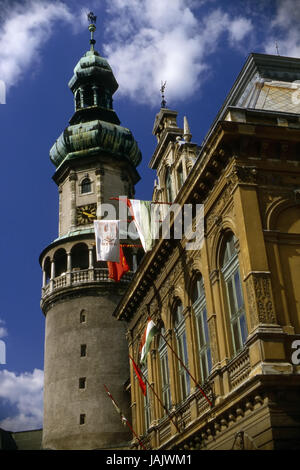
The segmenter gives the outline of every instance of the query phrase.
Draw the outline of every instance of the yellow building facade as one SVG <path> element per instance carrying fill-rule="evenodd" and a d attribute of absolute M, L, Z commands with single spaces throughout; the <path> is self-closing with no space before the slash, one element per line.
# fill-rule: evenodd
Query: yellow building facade
<path fill-rule="evenodd" d="M 300 60 L 251 53 L 201 146 L 192 142 L 192 136 L 186 118 L 182 129 L 177 125 L 177 112 L 162 107 L 156 117 L 153 132 L 157 139 L 157 146 L 150 162 L 157 175 L 152 201 L 173 202 L 183 208 L 187 205 L 204 205 L 204 241 L 199 249 L 187 249 L 189 241 L 186 237 L 160 237 L 151 252 L 145 255 L 128 289 L 114 313 L 117 319 L 126 321 L 129 352 L 138 364 L 140 343 L 148 318 L 152 319 L 164 334 L 154 336 L 143 373 L 147 380 L 147 397 L 143 395 L 131 363 L 130 382 L 132 425 L 144 445 L 150 449 L 218 450 L 243 449 L 300 449 L 300 352 L 300 278 L 300 95 L 298 81 L 300 77 Z M 138 439 L 131 442 L 131 448 L 139 448 Z M 174 227 L 174 216 L 169 227 Z"/>

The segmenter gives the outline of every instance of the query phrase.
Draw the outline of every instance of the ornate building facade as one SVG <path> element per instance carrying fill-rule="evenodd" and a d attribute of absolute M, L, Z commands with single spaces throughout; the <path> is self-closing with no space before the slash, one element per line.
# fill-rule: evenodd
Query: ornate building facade
<path fill-rule="evenodd" d="M 58 187 L 59 195 L 59 236 L 40 254 L 40 262 L 43 272 L 43 281 L 41 307 L 46 319 L 45 336 L 43 449 L 95 449 L 111 447 L 119 448 L 128 447 L 129 429 L 123 427 L 118 416 L 108 400 L 104 387 L 105 383 L 125 413 L 129 413 L 129 398 L 123 386 L 128 377 L 127 347 L 124 326 L 115 320 L 112 314 L 131 279 L 136 263 L 136 252 L 130 248 L 125 252 L 131 268 L 117 284 L 109 279 L 107 264 L 96 259 L 93 221 L 97 215 L 97 208 L 104 202 L 116 203 L 109 199 L 117 194 L 133 197 L 135 184 L 140 178 L 136 168 L 141 159 L 141 154 L 137 144 L 130 131 L 122 126 L 114 110 L 112 97 L 118 86 L 109 64 L 94 48 L 95 41 L 92 36 L 90 50 L 79 60 L 68 86 L 74 95 L 75 112 L 66 128 L 50 150 L 50 158 L 56 168 L 53 178 Z M 93 33 L 96 25 L 91 24 L 89 30 Z M 118 215 L 118 203 L 116 209 Z"/>
<path fill-rule="evenodd" d="M 69 87 L 74 95 L 75 112 L 66 128 L 50 150 L 50 157 L 56 168 L 53 178 L 59 190 L 59 235 L 40 255 L 43 278 L 41 306 L 46 318 L 43 449 L 139 449 L 141 444 L 122 425 L 103 388 L 107 385 L 145 447 L 152 449 L 223 449 L 240 448 L 263 449 L 300 448 L 300 364 L 295 349 L 300 342 L 299 280 L 300 276 L 300 95 L 299 90 L 300 60 L 251 53 L 201 146 L 193 142 L 187 119 L 178 128 L 176 111 L 162 107 L 155 119 L 153 131 L 158 143 L 149 165 L 157 174 L 152 201 L 204 207 L 204 241 L 199 249 L 188 249 L 187 237 L 160 237 L 139 264 L 137 248 L 129 249 L 126 253 L 131 269 L 118 284 L 110 280 L 106 263 L 96 261 L 93 222 L 100 206 L 118 194 L 134 198 L 134 186 L 140 178 L 136 168 L 141 159 L 139 148 L 130 131 L 122 126 L 113 108 L 112 97 L 118 86 L 109 64 L 95 51 L 93 35 L 96 26 L 91 24 L 91 48 L 76 65 Z M 143 372 L 149 384 L 146 397 L 141 393 L 135 373 L 129 363 L 129 353 L 138 364 L 140 340 L 149 316 L 164 334 L 155 336 Z M 174 227 L 174 217 L 170 218 L 170 229 Z"/>
<path fill-rule="evenodd" d="M 204 205 L 204 242 L 199 250 L 186 250 L 188 239 L 159 238 L 151 252 L 145 255 L 130 285 L 114 313 L 117 320 L 126 320 L 129 353 L 138 363 L 140 341 L 149 317 L 163 330 L 167 343 L 159 334 L 152 340 L 150 352 L 142 372 L 155 392 L 149 388 L 146 398 L 142 393 L 134 371 L 130 373 L 132 424 L 145 446 L 152 449 L 300 449 L 300 362 L 295 350 L 300 344 L 300 119 L 300 95 L 299 91 L 300 59 L 251 53 L 200 148 L 193 142 L 186 118 L 182 129 L 177 126 L 177 112 L 162 108 L 156 117 L 153 130 L 158 142 L 149 166 L 158 173 L 153 196 L 154 201 Z M 130 447 L 139 448 L 139 442 L 134 438 Z M 204 397 L 195 381 L 199 384 L 209 400 Z"/>

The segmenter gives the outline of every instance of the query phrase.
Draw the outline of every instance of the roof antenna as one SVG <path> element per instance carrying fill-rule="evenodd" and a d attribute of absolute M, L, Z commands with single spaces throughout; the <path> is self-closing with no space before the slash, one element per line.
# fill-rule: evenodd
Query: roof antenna
<path fill-rule="evenodd" d="M 162 98 L 161 104 L 161 108 L 166 108 L 166 104 L 164 92 L 165 92 L 166 82 L 165 80 L 164 84 L 161 80 L 161 88 L 160 90 Z"/>
<path fill-rule="evenodd" d="M 93 35 L 96 29 L 95 23 L 96 23 L 97 18 L 92 11 L 87 14 L 87 16 L 89 23 L 89 30 L 91 33 L 91 37 L 90 42 L 91 46 L 90 50 L 93 51 L 94 51 L 94 46 L 96 42 Z"/>
<path fill-rule="evenodd" d="M 280 54 L 279 53 L 279 49 L 278 44 L 279 43 L 275 42 L 275 45 L 278 57 Z"/>

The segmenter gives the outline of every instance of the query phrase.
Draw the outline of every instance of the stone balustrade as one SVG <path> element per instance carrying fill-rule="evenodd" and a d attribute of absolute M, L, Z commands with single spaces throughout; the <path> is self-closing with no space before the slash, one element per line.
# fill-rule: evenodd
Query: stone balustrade
<path fill-rule="evenodd" d="M 107 282 L 116 282 L 108 277 L 108 268 L 89 268 L 91 269 L 78 270 L 74 270 L 69 272 L 63 273 L 60 276 L 49 279 L 47 283 L 42 287 L 42 298 L 44 298 L 52 293 L 57 290 L 88 283 Z M 129 283 L 132 278 L 134 273 L 130 271 L 124 274 L 120 282 L 124 283 Z"/>

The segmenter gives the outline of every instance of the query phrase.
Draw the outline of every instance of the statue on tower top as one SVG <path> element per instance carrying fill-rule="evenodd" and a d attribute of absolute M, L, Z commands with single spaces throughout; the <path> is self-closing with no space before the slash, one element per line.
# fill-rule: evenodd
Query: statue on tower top
<path fill-rule="evenodd" d="M 95 25 L 97 17 L 95 16 L 93 12 L 89 12 L 87 15 L 87 16 L 89 23 L 89 30 L 91 34 L 90 44 L 91 46 L 90 50 L 93 52 L 94 52 L 94 46 L 96 42 L 94 38 L 94 33 L 96 29 L 96 27 Z"/>
<path fill-rule="evenodd" d="M 93 12 L 89 12 L 87 15 L 88 19 L 90 23 L 91 24 L 97 23 L 96 22 L 97 18 L 94 14 Z"/>
<path fill-rule="evenodd" d="M 160 89 L 162 101 L 161 102 L 161 108 L 166 108 L 166 102 L 164 92 L 165 94 L 166 81 L 163 83 L 161 80 L 161 89 Z"/>

